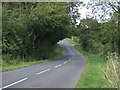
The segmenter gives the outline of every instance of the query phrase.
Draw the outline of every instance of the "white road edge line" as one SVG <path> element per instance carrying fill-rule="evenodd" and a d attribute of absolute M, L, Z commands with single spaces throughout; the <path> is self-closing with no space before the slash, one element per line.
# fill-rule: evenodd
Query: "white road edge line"
<path fill-rule="evenodd" d="M 38 75 L 46 72 L 51 70 L 52 69 L 48 69 L 44 70 L 38 73 L 35 73 Z"/>
<path fill-rule="evenodd" d="M 64 64 L 65 64 L 69 61 L 65 61 Z"/>
<path fill-rule="evenodd" d="M 10 84 L 1 88 L 0 89 L 0 90 L 6 88 L 7 88 L 14 85 L 26 80 L 28 78 L 23 78 L 25 79 L 22 79 L 16 82 Z"/>
<path fill-rule="evenodd" d="M 62 64 L 58 64 L 60 65 L 56 65 L 55 68 L 62 66 Z"/>

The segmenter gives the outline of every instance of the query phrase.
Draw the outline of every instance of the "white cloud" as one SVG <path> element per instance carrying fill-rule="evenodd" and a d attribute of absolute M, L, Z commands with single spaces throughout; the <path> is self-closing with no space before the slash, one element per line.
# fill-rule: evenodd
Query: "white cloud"
<path fill-rule="evenodd" d="M 78 11 L 81 15 L 80 18 L 83 19 L 81 18 L 86 18 L 87 14 L 88 15 L 92 16 L 92 9 L 88 8 L 90 9 L 88 9 L 84 7 L 78 7 Z"/>
<path fill-rule="evenodd" d="M 87 3 L 91 0 L 80 0 L 84 3 Z"/>

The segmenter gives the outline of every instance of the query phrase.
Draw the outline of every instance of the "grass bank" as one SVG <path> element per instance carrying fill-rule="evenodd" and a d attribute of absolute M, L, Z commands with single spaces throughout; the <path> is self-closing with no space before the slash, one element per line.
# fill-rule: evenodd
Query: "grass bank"
<path fill-rule="evenodd" d="M 0 67 L 0 71 L 5 72 L 3 71 L 13 70 L 21 68 L 26 67 L 33 65 L 42 63 L 53 60 L 63 55 L 61 54 L 63 53 L 61 49 L 60 45 L 56 45 L 55 52 L 53 53 L 52 54 L 49 58 L 50 59 L 44 60 L 34 60 L 30 62 L 24 62 L 22 61 L 16 64 L 17 63 L 9 64 L 4 64 L 7 62 L 5 62 L 1 60 L 0 61 L 0 65 L 1 63 Z M 15 62 L 14 59 L 13 62 Z"/>
<path fill-rule="evenodd" d="M 81 45 L 75 42 L 68 38 L 66 40 L 73 44 L 74 44 L 74 46 L 76 49 L 87 57 L 88 57 L 87 63 L 88 62 L 80 78 L 80 79 L 77 84 L 75 88 L 109 88 L 109 86 L 107 82 L 103 77 L 104 76 L 102 71 L 101 69 L 105 66 L 106 62 L 106 59 L 97 55 L 90 53 L 86 52 L 81 49 Z"/>

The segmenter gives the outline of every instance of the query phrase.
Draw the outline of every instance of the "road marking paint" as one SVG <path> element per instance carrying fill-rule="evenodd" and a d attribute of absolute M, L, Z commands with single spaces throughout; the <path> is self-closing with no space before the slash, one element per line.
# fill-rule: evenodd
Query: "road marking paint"
<path fill-rule="evenodd" d="M 58 64 L 60 65 L 56 65 L 55 68 L 62 66 L 62 64 Z"/>
<path fill-rule="evenodd" d="M 44 73 L 51 70 L 52 69 L 47 69 L 42 71 L 38 73 L 36 74 L 38 75 Z"/>
<path fill-rule="evenodd" d="M 65 64 L 69 61 L 65 61 L 64 64 Z"/>
<path fill-rule="evenodd" d="M 68 60 L 68 61 L 72 61 L 70 60 L 72 59 Z"/>
<path fill-rule="evenodd" d="M 14 85 L 26 80 L 28 78 L 23 78 L 25 79 L 22 79 L 16 82 L 10 84 L 1 88 L 0 89 L 0 90 L 6 88 L 7 88 Z"/>

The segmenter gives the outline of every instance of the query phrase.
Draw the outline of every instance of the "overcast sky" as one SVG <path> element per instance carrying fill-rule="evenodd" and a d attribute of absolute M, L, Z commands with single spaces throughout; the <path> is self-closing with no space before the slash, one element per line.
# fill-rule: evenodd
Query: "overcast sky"
<path fill-rule="evenodd" d="M 93 9 L 84 7 L 82 5 L 78 7 L 78 10 L 80 14 L 80 19 L 83 19 L 87 17 L 88 15 L 89 17 L 90 18 L 96 16 L 96 17 L 98 20 L 99 23 L 100 21 L 100 16 L 97 14 L 101 14 L 102 16 L 102 14 L 98 9 L 97 13 L 94 13 L 93 15 L 92 10 Z M 84 4 L 86 4 L 92 0 L 83 0 L 83 5 Z M 106 14 L 105 19 L 109 19 L 110 18 L 109 14 Z M 78 24 L 80 21 L 81 20 L 77 20 Z M 111 9 L 108 10 L 111 12 Z M 82 1 L 82 0 L 81 0 L 81 1 Z"/>

